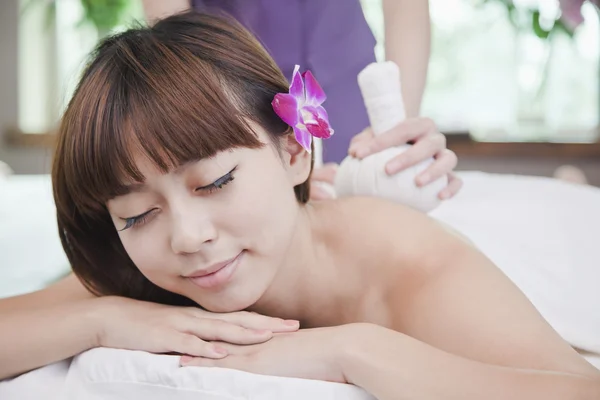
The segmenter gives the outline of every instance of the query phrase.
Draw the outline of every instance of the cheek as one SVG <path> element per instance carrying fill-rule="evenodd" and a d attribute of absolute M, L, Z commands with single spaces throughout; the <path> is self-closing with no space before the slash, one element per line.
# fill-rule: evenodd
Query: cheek
<path fill-rule="evenodd" d="M 130 258 L 143 275 L 152 281 L 156 281 L 155 277 L 159 277 L 166 272 L 164 265 L 167 265 L 163 248 L 159 243 L 159 239 L 151 230 L 138 232 L 122 237 L 121 241 L 126 251 Z"/>
<path fill-rule="evenodd" d="M 254 179 L 251 184 L 245 184 L 236 190 L 235 199 L 235 206 L 231 207 L 229 222 L 232 230 L 236 232 L 236 236 L 243 236 L 249 240 L 257 246 L 256 251 L 263 252 L 272 252 L 274 247 L 282 246 L 282 242 L 290 236 L 298 209 L 298 204 L 292 188 L 283 173 L 279 176 L 270 175 L 268 179 Z"/>

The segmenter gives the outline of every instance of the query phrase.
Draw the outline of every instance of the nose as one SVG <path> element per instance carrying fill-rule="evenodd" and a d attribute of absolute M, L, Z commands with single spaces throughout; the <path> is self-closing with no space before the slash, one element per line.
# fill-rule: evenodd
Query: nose
<path fill-rule="evenodd" d="M 206 214 L 200 216 L 197 211 L 194 213 L 190 213 L 174 215 L 173 219 L 171 239 L 171 247 L 174 253 L 179 254 L 191 254 L 196 253 L 201 250 L 203 246 L 216 240 L 218 236 L 217 230 L 214 224 Z"/>

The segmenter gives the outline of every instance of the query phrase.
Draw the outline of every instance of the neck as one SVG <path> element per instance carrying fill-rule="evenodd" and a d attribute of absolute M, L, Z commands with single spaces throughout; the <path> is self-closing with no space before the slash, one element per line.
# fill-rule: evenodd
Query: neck
<path fill-rule="evenodd" d="M 283 318 L 300 320 L 302 327 L 336 325 L 342 317 L 341 307 L 347 307 L 347 299 L 339 283 L 340 277 L 336 270 L 335 256 L 331 248 L 331 240 L 325 228 L 326 224 L 319 212 L 319 207 L 309 204 L 300 208 L 297 226 L 285 259 L 270 287 L 251 310 L 259 313 Z"/>

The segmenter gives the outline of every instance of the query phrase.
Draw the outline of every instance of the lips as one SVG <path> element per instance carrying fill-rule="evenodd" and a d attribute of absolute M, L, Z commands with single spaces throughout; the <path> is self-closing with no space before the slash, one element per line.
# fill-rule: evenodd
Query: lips
<path fill-rule="evenodd" d="M 191 281 L 191 282 L 200 287 L 207 289 L 219 287 L 228 282 L 231 277 L 237 268 L 244 253 L 242 250 L 236 257 L 211 265 L 210 267 L 199 270 L 185 277 Z"/>
<path fill-rule="evenodd" d="M 192 278 L 197 278 L 209 275 L 214 273 L 218 271 L 226 266 L 230 263 L 234 261 L 239 255 L 238 253 L 238 255 L 225 261 L 224 261 L 214 264 L 207 268 L 200 270 L 197 271 L 190 275 L 189 275 L 185 277 Z"/>

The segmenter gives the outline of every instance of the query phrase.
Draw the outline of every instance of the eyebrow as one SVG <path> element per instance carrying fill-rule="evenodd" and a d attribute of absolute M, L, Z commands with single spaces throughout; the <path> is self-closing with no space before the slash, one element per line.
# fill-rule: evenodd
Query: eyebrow
<path fill-rule="evenodd" d="M 124 184 L 119 188 L 118 193 L 119 196 L 122 196 L 133 193 L 141 193 L 145 192 L 149 189 L 146 184 L 142 182 L 137 182 L 139 183 Z M 182 164 L 171 172 L 176 175 L 181 175 L 187 167 L 199 161 L 197 160 L 192 160 Z"/>
<path fill-rule="evenodd" d="M 122 186 L 119 191 L 118 190 L 120 196 L 121 196 L 133 193 L 139 193 L 147 191 L 147 186 L 143 183 L 134 183 L 132 184 L 128 184 L 122 185 Z"/>

